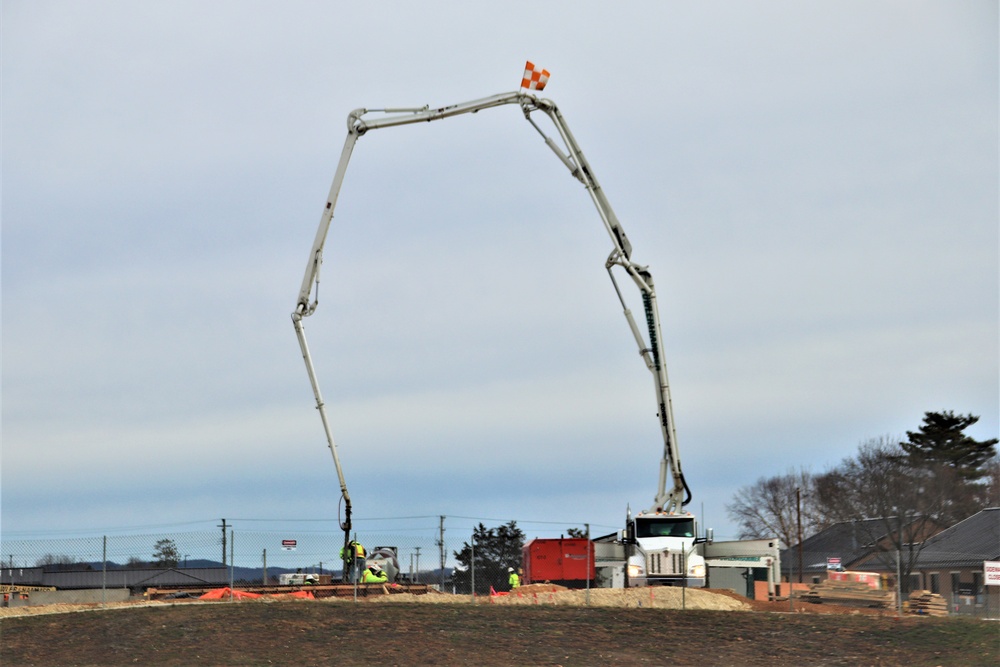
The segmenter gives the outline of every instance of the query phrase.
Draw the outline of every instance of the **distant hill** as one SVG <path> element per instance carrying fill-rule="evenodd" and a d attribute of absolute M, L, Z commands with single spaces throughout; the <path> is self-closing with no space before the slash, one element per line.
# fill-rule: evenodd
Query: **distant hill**
<path fill-rule="evenodd" d="M 261 583 L 263 567 L 247 567 L 237 566 L 232 568 L 232 578 L 236 581 L 255 583 Z M 101 561 L 93 561 L 45 566 L 46 571 L 78 571 L 82 570 L 101 571 L 104 565 Z M 221 562 L 207 559 L 188 559 L 178 565 L 177 570 L 219 569 L 224 567 Z M 441 582 L 442 569 L 420 571 L 416 578 L 420 583 L 437 584 Z M 149 563 L 128 565 L 107 561 L 107 570 L 144 569 L 160 569 Z M 280 575 L 298 572 L 298 568 L 268 567 L 267 572 L 269 579 L 276 580 Z M 323 567 L 322 573 L 332 575 L 334 580 L 341 578 L 341 570 L 331 570 Z M 444 570 L 445 581 L 449 581 L 452 573 L 451 567 Z M 406 579 L 408 572 L 402 572 L 401 576 Z M 307 568 L 303 571 L 310 572 L 316 571 Z M 226 570 L 231 568 L 226 564 Z"/>

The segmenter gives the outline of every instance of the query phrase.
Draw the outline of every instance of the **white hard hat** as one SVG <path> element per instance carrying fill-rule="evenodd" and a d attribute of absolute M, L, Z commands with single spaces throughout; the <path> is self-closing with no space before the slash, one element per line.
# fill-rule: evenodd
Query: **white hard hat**
<path fill-rule="evenodd" d="M 512 567 L 508 567 L 508 572 L 514 572 L 514 569 Z"/>

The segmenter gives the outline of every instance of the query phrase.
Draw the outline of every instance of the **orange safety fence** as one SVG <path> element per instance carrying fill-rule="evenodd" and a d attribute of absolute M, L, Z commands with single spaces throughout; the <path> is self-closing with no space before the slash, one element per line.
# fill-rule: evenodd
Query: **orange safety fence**
<path fill-rule="evenodd" d="M 206 600 L 239 599 L 256 599 L 262 595 L 245 591 L 235 590 L 225 587 L 211 590 L 200 596 L 199 599 Z"/>
<path fill-rule="evenodd" d="M 203 600 L 227 600 L 231 599 L 242 600 L 258 599 L 264 597 L 276 599 L 316 599 L 311 591 L 297 591 L 285 593 L 269 594 L 264 594 L 256 593 L 223 587 L 211 590 L 200 596 L 198 599 Z"/>

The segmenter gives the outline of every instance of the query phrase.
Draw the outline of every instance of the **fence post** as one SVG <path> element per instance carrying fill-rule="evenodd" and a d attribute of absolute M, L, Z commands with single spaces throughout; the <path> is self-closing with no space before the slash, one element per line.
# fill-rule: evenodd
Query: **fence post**
<path fill-rule="evenodd" d="M 589 523 L 585 523 L 587 541 L 586 550 L 587 548 L 586 561 L 586 605 L 590 606 L 590 577 L 591 561 L 590 556 L 592 545 L 590 538 L 590 532 Z"/>
<path fill-rule="evenodd" d="M 470 562 L 471 584 L 471 597 L 473 604 L 475 601 L 475 549 L 474 551 L 475 543 L 475 534 L 474 531 L 470 543 Z"/>
<path fill-rule="evenodd" d="M 102 565 L 102 606 L 106 606 L 106 587 L 107 565 L 107 538 L 106 534 L 103 538 Z"/>
<path fill-rule="evenodd" d="M 230 602 L 232 602 L 234 598 L 233 592 L 234 582 L 234 532 L 231 528 L 229 541 L 230 551 Z"/>
<path fill-rule="evenodd" d="M 902 596 L 901 573 L 901 568 L 900 549 L 897 549 L 896 562 L 896 613 L 897 617 L 902 616 Z"/>
<path fill-rule="evenodd" d="M 789 610 L 790 612 L 794 612 L 793 587 L 793 578 L 794 572 L 793 563 L 791 558 L 789 558 L 788 590 Z M 707 570 L 707 563 L 706 565 L 706 572 Z"/>
<path fill-rule="evenodd" d="M 440 518 L 439 529 L 439 538 L 437 542 L 440 552 L 440 565 L 441 569 L 440 574 L 440 588 L 441 592 L 444 592 L 445 582 L 445 576 L 446 558 L 445 545 L 443 535 L 445 530 L 444 526 L 445 516 L 441 514 Z"/>
<path fill-rule="evenodd" d="M 681 566 L 683 578 L 682 587 L 682 610 L 686 610 L 686 590 L 688 581 L 686 559 L 687 561 L 687 552 L 686 547 L 682 547 L 681 554 Z"/>

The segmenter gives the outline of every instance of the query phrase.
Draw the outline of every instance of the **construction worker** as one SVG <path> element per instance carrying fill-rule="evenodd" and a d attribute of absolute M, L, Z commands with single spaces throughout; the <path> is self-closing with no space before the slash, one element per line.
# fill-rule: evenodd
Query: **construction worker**
<path fill-rule="evenodd" d="M 349 576 L 348 580 L 353 583 L 358 582 L 361 578 L 365 560 L 366 553 L 364 548 L 360 543 L 355 540 L 351 540 L 346 547 L 340 550 L 340 557 L 345 562 L 346 570 Z"/>
<path fill-rule="evenodd" d="M 520 585 L 520 578 L 518 574 L 513 567 L 508 567 L 509 576 L 509 580 L 508 582 L 511 590 L 518 588 Z"/>
<path fill-rule="evenodd" d="M 388 579 L 388 576 L 378 563 L 373 563 L 364 570 L 362 581 L 364 583 L 386 583 Z"/>

